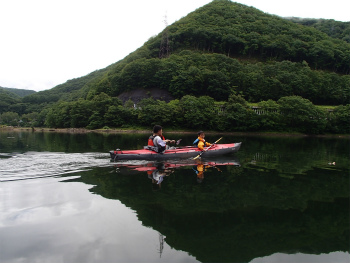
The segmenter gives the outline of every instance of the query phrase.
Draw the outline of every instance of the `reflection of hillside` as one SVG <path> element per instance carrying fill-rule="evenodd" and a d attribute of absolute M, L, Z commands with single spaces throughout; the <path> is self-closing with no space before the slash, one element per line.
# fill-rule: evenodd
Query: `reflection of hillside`
<path fill-rule="evenodd" d="M 305 175 L 294 175 L 290 178 L 280 177 L 278 172 L 272 169 L 260 172 L 250 169 L 226 166 L 221 168 L 221 172 L 214 169 L 208 171 L 202 184 L 198 184 L 192 168 L 180 168 L 164 180 L 161 191 L 153 191 L 146 173 L 121 168 L 114 174 L 115 168 L 101 168 L 90 171 L 77 180 L 96 186 L 90 190 L 107 198 L 117 199 L 137 212 L 139 219 L 145 226 L 149 226 L 166 236 L 166 243 L 178 250 L 184 250 L 204 262 L 248 262 L 255 258 L 269 255 L 278 252 L 328 253 L 334 251 L 347 251 L 349 242 L 349 212 L 348 171 L 327 170 L 319 168 L 308 171 Z"/>
<path fill-rule="evenodd" d="M 0 131 L 0 150 L 3 152 L 9 152 L 16 151 L 20 152 L 33 151 L 71 152 L 104 152 L 108 153 L 106 149 L 110 149 L 111 145 L 119 145 L 120 148 L 123 145 L 128 145 L 128 147 L 140 149 L 144 145 L 143 140 L 146 140 L 145 135 L 139 134 L 109 134 L 87 133 L 83 134 L 77 133 L 68 133 L 42 132 L 39 128 L 36 132 L 28 131 Z"/>
<path fill-rule="evenodd" d="M 347 166 L 348 161 L 345 157 L 341 158 L 342 157 L 337 156 L 337 167 L 329 167 L 329 159 L 325 156 L 315 156 L 314 158 L 308 154 L 298 154 L 298 156 L 282 155 L 275 153 L 265 153 L 263 154 L 259 153 L 255 153 L 251 160 L 248 160 L 243 164 L 245 168 L 254 170 L 263 171 L 275 170 L 279 172 L 281 176 L 288 174 L 291 176 L 295 174 L 304 174 L 311 170 L 315 167 L 319 167 L 328 168 L 333 170 L 340 166 L 345 167 Z M 296 162 L 299 165 L 295 165 Z"/>
<path fill-rule="evenodd" d="M 349 140 L 345 138 L 344 139 L 324 138 L 299 138 L 301 137 L 275 138 L 264 137 L 262 138 L 252 138 L 248 141 L 243 142 L 244 147 L 249 148 L 249 153 L 243 153 L 246 155 L 240 155 L 241 163 L 245 168 L 259 171 L 270 170 L 275 170 L 279 172 L 281 176 L 288 174 L 305 174 L 317 167 L 328 168 L 328 163 L 331 162 L 336 161 L 338 167 L 332 167 L 332 169 L 341 167 L 342 168 L 348 168 L 349 164 Z"/>

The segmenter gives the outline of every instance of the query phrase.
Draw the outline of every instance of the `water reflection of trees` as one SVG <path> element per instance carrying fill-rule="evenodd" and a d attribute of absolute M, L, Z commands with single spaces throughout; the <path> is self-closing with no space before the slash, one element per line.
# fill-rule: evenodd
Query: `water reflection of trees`
<path fill-rule="evenodd" d="M 146 173 L 123 167 L 95 168 L 76 180 L 95 185 L 90 191 L 108 198 L 117 199 L 127 206 L 136 211 L 139 219 L 145 226 L 149 226 L 166 236 L 166 242 L 173 248 L 186 251 L 201 261 L 210 262 L 248 262 L 255 258 L 269 255 L 278 252 L 292 253 L 299 252 L 318 254 L 336 251 L 347 251 L 349 242 L 349 209 L 348 170 L 315 168 L 303 174 L 282 177 L 277 170 L 265 169 L 261 171 L 244 167 L 222 166 L 219 171 L 212 169 L 206 172 L 205 180 L 199 185 L 191 166 L 178 168 L 164 180 L 160 191 L 152 191 L 151 183 Z"/>

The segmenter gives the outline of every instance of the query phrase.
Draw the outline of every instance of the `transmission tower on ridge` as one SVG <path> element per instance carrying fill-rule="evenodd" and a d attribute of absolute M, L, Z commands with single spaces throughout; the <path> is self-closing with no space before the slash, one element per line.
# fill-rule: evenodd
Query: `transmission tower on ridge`
<path fill-rule="evenodd" d="M 168 27 L 167 16 L 165 13 L 164 19 L 165 29 L 163 30 L 162 37 L 161 41 L 159 54 L 159 58 L 165 58 L 169 56 L 170 49 L 169 44 L 168 31 Z"/>

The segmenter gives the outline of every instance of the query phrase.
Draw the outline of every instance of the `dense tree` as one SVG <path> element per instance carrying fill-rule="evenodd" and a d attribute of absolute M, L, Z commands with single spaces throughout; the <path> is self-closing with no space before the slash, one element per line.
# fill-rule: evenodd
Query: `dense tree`
<path fill-rule="evenodd" d="M 45 124 L 49 127 L 60 128 L 70 128 L 71 122 L 70 115 L 71 103 L 67 102 L 60 102 L 62 103 L 58 103 L 48 111 L 46 118 Z"/>
<path fill-rule="evenodd" d="M 109 127 L 115 127 L 113 128 L 120 127 L 138 125 L 138 123 L 137 112 L 132 108 L 124 106 L 118 105 L 110 105 L 108 109 L 104 116 L 105 121 L 105 125 Z"/>
<path fill-rule="evenodd" d="M 92 102 L 81 99 L 78 100 L 78 101 L 71 103 L 70 118 L 70 127 L 75 128 L 79 128 L 86 127 L 89 123 L 89 117 L 92 113 L 92 109 L 94 106 Z"/>
<path fill-rule="evenodd" d="M 247 102 L 241 95 L 231 94 L 227 102 L 224 107 L 225 111 L 224 115 L 222 116 L 225 123 L 226 123 L 225 130 L 232 131 L 253 131 L 259 128 L 258 127 L 257 116 L 253 110 L 249 107 Z"/>
<path fill-rule="evenodd" d="M 259 109 L 258 113 L 259 130 L 268 131 L 281 131 L 285 128 L 281 119 L 282 117 L 280 114 L 279 109 L 280 107 L 278 103 L 272 100 L 267 100 L 269 101 L 262 101 L 258 103 Z"/>
<path fill-rule="evenodd" d="M 292 18 L 291 21 L 307 26 L 313 27 L 325 33 L 329 36 L 336 39 L 340 39 L 350 43 L 350 22 L 344 22 L 336 21 L 332 19 L 327 20 L 325 19 L 308 19 Z"/>
<path fill-rule="evenodd" d="M 180 106 L 182 110 L 183 116 L 183 123 L 184 127 L 191 128 L 204 129 L 208 130 L 214 128 L 214 124 L 217 117 L 217 112 L 216 114 L 214 99 L 208 96 L 202 96 L 198 98 L 190 95 L 185 95 L 187 96 L 182 97 L 180 101 Z"/>
<path fill-rule="evenodd" d="M 21 119 L 23 122 L 23 126 L 30 127 L 35 127 L 40 126 L 39 123 L 40 116 L 38 112 L 31 112 L 33 113 L 23 114 L 21 118 Z"/>
<path fill-rule="evenodd" d="M 328 119 L 329 117 L 328 127 L 329 131 L 333 133 L 343 133 L 350 134 L 350 104 L 344 105 L 346 106 L 341 105 L 335 108 L 333 112 L 329 114 Z"/>
<path fill-rule="evenodd" d="M 318 134 L 324 132 L 326 125 L 326 113 L 322 110 L 318 108 L 314 105 L 308 100 L 298 96 L 292 96 L 288 97 L 283 97 L 276 102 L 279 104 L 280 113 L 282 116 L 282 123 L 291 131 L 296 131 L 304 133 L 313 134 Z"/>
<path fill-rule="evenodd" d="M 13 126 L 18 126 L 19 124 L 20 119 L 18 113 L 14 112 L 5 112 L 0 115 L 0 123 Z"/>
<path fill-rule="evenodd" d="M 11 111 L 10 109 L 11 105 L 16 105 L 14 104 L 20 103 L 20 97 L 7 91 L 2 88 L 0 88 L 0 114 L 2 113 Z"/>
<path fill-rule="evenodd" d="M 92 108 L 91 106 L 92 113 L 88 120 L 88 123 L 87 128 L 92 129 L 103 128 L 101 127 L 105 126 L 104 117 L 110 106 L 114 105 L 117 106 L 122 104 L 121 100 L 117 98 L 113 98 L 104 93 L 97 94 L 91 101 Z"/>

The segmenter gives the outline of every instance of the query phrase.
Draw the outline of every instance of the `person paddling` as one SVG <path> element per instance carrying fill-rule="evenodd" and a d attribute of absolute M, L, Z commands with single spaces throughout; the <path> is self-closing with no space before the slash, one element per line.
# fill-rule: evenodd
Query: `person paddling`
<path fill-rule="evenodd" d="M 211 144 L 205 141 L 205 135 L 204 131 L 199 131 L 198 134 L 198 138 L 192 143 L 196 145 L 197 145 L 198 149 L 200 149 L 202 152 L 204 149 L 204 147 L 207 147 L 211 145 Z"/>
<path fill-rule="evenodd" d="M 162 133 L 162 127 L 159 125 L 155 125 L 153 128 L 153 135 L 150 136 L 148 140 L 148 144 L 149 148 L 159 153 L 163 153 L 167 148 L 166 142 L 167 143 L 175 143 L 175 140 L 165 139 L 165 138 Z"/>

